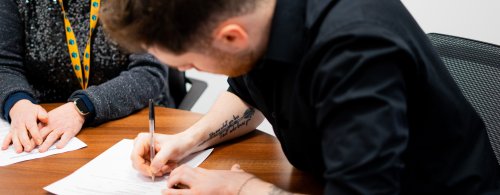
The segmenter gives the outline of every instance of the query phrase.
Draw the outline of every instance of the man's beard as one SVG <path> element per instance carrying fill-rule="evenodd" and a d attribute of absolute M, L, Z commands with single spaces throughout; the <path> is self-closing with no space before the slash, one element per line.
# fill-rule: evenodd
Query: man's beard
<path fill-rule="evenodd" d="M 209 54 L 216 58 L 219 63 L 218 65 L 220 74 L 228 75 L 226 76 L 231 77 L 237 77 L 246 74 L 252 70 L 258 60 L 259 56 L 252 50 L 238 54 L 233 54 L 229 53 L 213 48 Z"/>

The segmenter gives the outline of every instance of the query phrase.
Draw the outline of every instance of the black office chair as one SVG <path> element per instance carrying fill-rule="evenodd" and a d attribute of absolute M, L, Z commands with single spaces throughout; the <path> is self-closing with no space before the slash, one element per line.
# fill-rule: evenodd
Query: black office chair
<path fill-rule="evenodd" d="M 184 110 L 191 110 L 191 109 L 207 87 L 207 83 L 203 81 L 191 78 L 187 78 L 184 72 L 181 72 L 175 69 L 169 69 L 169 79 L 168 81 L 170 89 L 169 90 L 173 97 L 176 107 L 176 108 Z M 189 90 L 186 84 L 190 85 Z"/>
<path fill-rule="evenodd" d="M 469 101 L 484 121 L 495 154 L 500 165 L 500 46 L 473 40 L 453 36 L 431 33 L 428 36 L 455 81 L 468 101 Z"/>

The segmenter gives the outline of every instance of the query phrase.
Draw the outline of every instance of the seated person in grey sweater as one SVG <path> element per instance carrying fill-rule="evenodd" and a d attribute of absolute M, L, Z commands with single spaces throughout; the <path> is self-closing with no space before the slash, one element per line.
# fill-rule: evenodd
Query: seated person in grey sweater
<path fill-rule="evenodd" d="M 37 146 L 40 152 L 44 152 L 55 143 L 57 148 L 63 148 L 70 139 L 77 135 L 84 125 L 95 125 L 129 115 L 133 112 L 146 106 L 148 99 L 153 98 L 160 104 L 173 107 L 173 102 L 166 83 L 168 70 L 150 55 L 128 54 L 120 52 L 117 46 L 106 37 L 99 22 L 98 11 L 100 7 L 100 1 L 41 1 L 7 0 L 0 2 L 0 111 L 3 118 L 11 123 L 10 132 L 3 141 L 2 150 L 7 149 L 11 143 L 18 153 L 24 151 L 29 152 Z M 37 103 L 68 102 L 48 112 Z"/>

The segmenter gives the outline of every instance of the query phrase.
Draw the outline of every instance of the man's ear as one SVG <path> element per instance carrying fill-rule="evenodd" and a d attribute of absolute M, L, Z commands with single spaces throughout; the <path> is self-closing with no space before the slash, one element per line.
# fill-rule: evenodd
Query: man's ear
<path fill-rule="evenodd" d="M 249 41 L 248 32 L 244 30 L 242 26 L 233 23 L 233 24 L 224 25 L 217 29 L 214 36 L 213 43 L 214 47 L 226 52 L 231 53 L 236 53 L 242 51 L 248 50 L 249 45 Z"/>

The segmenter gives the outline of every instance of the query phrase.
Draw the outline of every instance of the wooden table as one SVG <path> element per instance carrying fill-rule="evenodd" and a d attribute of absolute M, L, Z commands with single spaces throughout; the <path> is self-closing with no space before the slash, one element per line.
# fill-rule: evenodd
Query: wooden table
<path fill-rule="evenodd" d="M 148 111 L 145 109 L 122 119 L 106 123 L 94 128 L 84 128 L 77 137 L 87 144 L 86 148 L 70 152 L 18 163 L 4 167 L 0 167 L 0 194 L 48 194 L 42 188 L 67 176 L 78 169 L 122 139 L 133 139 L 138 133 L 148 131 Z M 276 138 L 259 131 L 254 132 L 235 140 L 218 145 L 206 161 L 200 167 L 211 169 L 229 169 L 234 163 L 239 163 L 244 170 L 255 175 L 261 179 L 273 183 L 282 188 L 294 192 L 313 194 L 321 194 L 323 189 L 321 181 L 292 167 L 284 155 Z M 172 134 L 182 131 L 198 120 L 202 115 L 186 111 L 156 107 L 156 129 L 158 133 Z M 55 108 L 58 104 L 45 104 L 44 107 L 48 110 Z"/>

